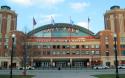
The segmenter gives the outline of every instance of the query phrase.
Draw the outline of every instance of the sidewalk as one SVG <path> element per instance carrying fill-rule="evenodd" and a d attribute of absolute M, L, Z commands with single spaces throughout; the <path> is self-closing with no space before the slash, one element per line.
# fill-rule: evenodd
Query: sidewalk
<path fill-rule="evenodd" d="M 36 74 L 35 77 L 32 78 L 98 78 L 90 75 L 93 75 L 93 73 L 86 72 L 72 71 L 53 71 L 55 72 L 51 71 L 53 72 L 49 71 L 50 72 L 41 72 Z"/>
<path fill-rule="evenodd" d="M 84 75 L 85 76 L 79 77 L 80 76 L 75 77 L 69 76 L 61 76 L 57 77 L 59 76 L 55 76 L 47 77 L 38 75 L 34 77 L 31 78 L 96 78 L 98 77 Z"/>

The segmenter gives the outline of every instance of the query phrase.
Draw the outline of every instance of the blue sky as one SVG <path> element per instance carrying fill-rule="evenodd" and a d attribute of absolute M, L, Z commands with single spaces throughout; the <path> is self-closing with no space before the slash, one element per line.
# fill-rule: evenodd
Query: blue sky
<path fill-rule="evenodd" d="M 36 28 L 46 24 L 50 24 L 51 22 L 51 15 L 54 19 L 55 23 L 70 23 L 70 18 L 69 18 L 71 15 L 71 18 L 74 22 L 74 24 L 82 26 L 86 28 L 88 28 L 88 16 L 90 19 L 90 24 L 89 28 L 92 32 L 97 33 L 99 31 L 104 30 L 104 18 L 103 16 L 107 9 L 108 10 L 109 10 L 111 6 L 115 5 L 119 5 L 121 8 L 125 8 L 125 0 L 1 0 L 0 2 L 0 6 L 2 5 L 6 5 L 10 6 L 12 10 L 13 10 L 18 14 L 17 29 L 18 30 L 23 31 L 27 30 L 27 32 L 32 30 L 33 28 L 33 16 L 38 24 L 34 27 Z"/>

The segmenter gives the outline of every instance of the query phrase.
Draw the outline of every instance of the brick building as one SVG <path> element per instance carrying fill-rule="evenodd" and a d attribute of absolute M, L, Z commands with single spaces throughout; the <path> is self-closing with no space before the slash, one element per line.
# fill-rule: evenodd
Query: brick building
<path fill-rule="evenodd" d="M 112 6 L 110 10 L 106 11 L 104 15 L 105 30 L 97 32 L 96 34 L 89 30 L 83 27 L 66 23 L 61 23 L 49 24 L 42 26 L 39 27 L 31 31 L 26 34 L 20 31 L 16 31 L 17 24 L 16 26 L 17 20 L 17 14 L 13 11 L 7 6 L 1 6 L 0 13 L 0 32 L 1 30 L 0 37 L 0 63 L 1 67 L 8 68 L 10 64 L 10 55 L 12 47 L 12 39 L 11 35 L 14 33 L 16 36 L 14 52 L 14 60 L 13 64 L 15 67 L 18 66 L 22 66 L 24 62 L 24 58 L 26 58 L 26 64 L 28 64 L 34 66 L 38 68 L 43 68 L 60 67 L 64 68 L 71 67 L 81 67 L 81 68 L 94 66 L 95 65 L 99 65 L 101 64 L 110 66 L 114 66 L 115 55 L 114 50 L 114 33 L 118 34 L 117 35 L 117 44 L 118 56 L 119 64 L 124 63 L 125 65 L 125 22 L 124 20 L 125 10 L 120 8 L 119 6 Z"/>

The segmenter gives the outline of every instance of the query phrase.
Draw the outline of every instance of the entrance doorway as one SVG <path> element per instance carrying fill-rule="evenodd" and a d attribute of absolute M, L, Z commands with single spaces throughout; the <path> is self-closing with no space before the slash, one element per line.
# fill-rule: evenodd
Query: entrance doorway
<path fill-rule="evenodd" d="M 70 59 L 54 59 L 53 63 L 54 62 L 55 63 L 55 67 L 57 67 L 58 69 L 58 67 L 62 68 L 66 68 L 70 66 L 69 65 Z"/>
<path fill-rule="evenodd" d="M 51 67 L 50 60 L 36 60 L 33 62 L 35 67 L 38 68 L 50 68 Z"/>
<path fill-rule="evenodd" d="M 2 63 L 1 61 L 1 67 L 4 68 L 8 68 L 8 62 L 7 61 L 3 61 Z"/>
<path fill-rule="evenodd" d="M 110 68 L 110 62 L 106 62 L 106 66 L 109 66 Z"/>
<path fill-rule="evenodd" d="M 88 61 L 89 63 L 89 59 L 73 59 L 72 63 L 72 67 L 77 68 L 86 68 L 87 66 Z"/>

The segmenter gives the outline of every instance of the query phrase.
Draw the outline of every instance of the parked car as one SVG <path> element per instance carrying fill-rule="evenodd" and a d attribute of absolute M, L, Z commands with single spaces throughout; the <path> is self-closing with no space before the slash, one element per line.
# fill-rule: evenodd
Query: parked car
<path fill-rule="evenodd" d="M 125 64 L 122 64 L 117 66 L 119 67 L 117 68 L 121 69 L 125 69 Z"/>
<path fill-rule="evenodd" d="M 34 70 L 35 68 L 31 66 L 26 66 L 26 69 L 29 70 Z M 19 70 L 21 70 L 25 69 L 25 67 L 18 67 Z"/>
<path fill-rule="evenodd" d="M 103 65 L 97 65 L 99 66 L 94 66 L 93 69 L 109 69 L 111 67 Z"/>

